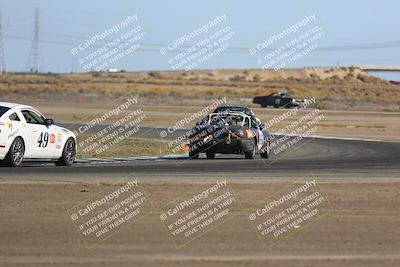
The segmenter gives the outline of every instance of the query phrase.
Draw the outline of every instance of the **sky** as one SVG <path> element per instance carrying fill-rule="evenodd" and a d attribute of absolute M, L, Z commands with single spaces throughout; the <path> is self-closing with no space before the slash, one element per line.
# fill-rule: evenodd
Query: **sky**
<path fill-rule="evenodd" d="M 210 0 L 194 1 L 162 1 L 148 0 L 144 1 L 120 0 L 116 1 L 102 0 L 70 1 L 52 0 L 1 0 L 2 31 L 7 71 L 25 71 L 32 65 L 30 54 L 34 32 L 34 10 L 36 6 L 39 11 L 39 72 L 59 72 L 84 71 L 81 59 L 121 36 L 122 32 L 110 35 L 98 42 L 97 44 L 74 56 L 70 51 L 91 37 L 113 27 L 128 17 L 136 15 L 138 19 L 124 28 L 126 31 L 139 25 L 145 34 L 143 38 L 137 41 L 140 48 L 108 65 L 107 68 L 123 69 L 129 71 L 154 70 L 174 70 L 173 64 L 168 61 L 185 49 L 200 42 L 212 34 L 211 30 L 185 42 L 179 51 L 169 51 L 167 55 L 162 55 L 159 50 L 186 34 L 190 33 L 218 17 L 226 16 L 226 21 L 215 27 L 216 31 L 228 25 L 234 35 L 227 42 L 227 49 L 196 65 L 195 69 L 250 68 L 260 68 L 258 60 L 269 52 L 284 45 L 309 29 L 317 25 L 324 35 L 316 41 L 318 48 L 287 64 L 287 67 L 368 65 L 400 65 L 400 20 L 399 15 L 400 1 L 391 0 L 379 1 L 365 0 L 343 1 L 307 1 L 303 0 L 259 1 Z M 271 45 L 269 49 L 251 56 L 249 50 L 273 35 L 278 34 L 307 17 L 315 14 L 315 20 L 297 32 L 283 38 Z"/>

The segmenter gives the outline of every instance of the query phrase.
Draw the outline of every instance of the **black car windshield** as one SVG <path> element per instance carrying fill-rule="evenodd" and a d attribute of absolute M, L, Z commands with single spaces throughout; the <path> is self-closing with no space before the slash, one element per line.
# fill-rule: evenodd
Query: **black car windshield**
<path fill-rule="evenodd" d="M 0 106 L 0 117 L 2 117 L 4 113 L 5 113 L 9 110 L 11 109 L 7 107 Z"/>
<path fill-rule="evenodd" d="M 235 107 L 224 106 L 220 107 L 217 107 L 214 111 L 213 113 L 228 112 L 242 112 L 249 116 L 253 115 L 251 110 L 247 108 L 243 107 Z"/>
<path fill-rule="evenodd" d="M 241 114 L 231 114 L 213 113 L 215 114 L 211 114 L 209 120 L 209 124 L 214 124 L 233 125 L 240 126 L 249 127 L 249 121 L 246 117 Z"/>

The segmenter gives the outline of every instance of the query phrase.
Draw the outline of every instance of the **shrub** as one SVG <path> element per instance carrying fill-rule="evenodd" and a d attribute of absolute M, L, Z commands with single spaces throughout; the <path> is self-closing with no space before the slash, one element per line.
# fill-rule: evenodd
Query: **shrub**
<path fill-rule="evenodd" d="M 320 79 L 319 75 L 315 74 L 316 73 L 311 73 L 310 76 L 311 79 L 316 80 L 320 80 Z"/>
<path fill-rule="evenodd" d="M 262 80 L 262 79 L 261 75 L 257 74 L 256 73 L 253 77 L 253 81 L 256 82 L 261 82 Z"/>
<path fill-rule="evenodd" d="M 245 77 L 243 76 L 236 75 L 234 76 L 229 78 L 229 81 L 237 82 L 238 81 L 245 81 Z"/>
<path fill-rule="evenodd" d="M 92 77 L 99 77 L 103 74 L 101 72 L 91 72 Z"/>
<path fill-rule="evenodd" d="M 158 79 L 162 79 L 163 78 L 161 74 L 158 72 L 149 72 L 148 75 L 153 78 Z"/>
<path fill-rule="evenodd" d="M 330 77 L 331 80 L 338 81 L 340 80 L 340 78 L 336 73 L 335 75 Z"/>
<path fill-rule="evenodd" d="M 355 77 L 356 76 L 352 73 L 348 73 L 344 78 L 344 80 L 349 81 L 353 81 Z"/>

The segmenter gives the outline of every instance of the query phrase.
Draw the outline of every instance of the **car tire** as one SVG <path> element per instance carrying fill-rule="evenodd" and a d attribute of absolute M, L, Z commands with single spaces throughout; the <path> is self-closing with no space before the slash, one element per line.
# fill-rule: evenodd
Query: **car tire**
<path fill-rule="evenodd" d="M 208 159 L 214 159 L 215 157 L 215 155 L 216 153 L 212 151 L 206 151 L 207 160 Z"/>
<path fill-rule="evenodd" d="M 1 163 L 2 166 L 13 167 L 19 167 L 22 163 L 25 151 L 25 145 L 23 139 L 20 137 L 16 137 L 10 147 L 9 151 L 4 159 Z"/>
<path fill-rule="evenodd" d="M 69 138 L 66 142 L 64 147 L 62 155 L 55 164 L 57 166 L 69 166 L 73 164 L 75 160 L 76 156 L 76 144 L 74 139 L 73 138 Z"/>
<path fill-rule="evenodd" d="M 268 105 L 266 104 L 261 104 L 262 109 L 263 108 L 267 108 Z"/>
<path fill-rule="evenodd" d="M 245 158 L 246 159 L 254 159 L 256 152 L 256 144 L 254 140 L 253 143 L 252 150 L 247 152 L 244 152 Z"/>
<path fill-rule="evenodd" d="M 189 155 L 189 159 L 198 159 L 199 157 L 199 153 L 198 153 L 194 151 L 192 153 L 190 150 Z"/>
<path fill-rule="evenodd" d="M 274 102 L 274 108 L 279 108 L 281 105 L 281 99 L 275 99 Z"/>
<path fill-rule="evenodd" d="M 260 153 L 261 158 L 269 158 L 270 154 L 270 142 L 267 142 L 266 146 L 264 151 Z"/>

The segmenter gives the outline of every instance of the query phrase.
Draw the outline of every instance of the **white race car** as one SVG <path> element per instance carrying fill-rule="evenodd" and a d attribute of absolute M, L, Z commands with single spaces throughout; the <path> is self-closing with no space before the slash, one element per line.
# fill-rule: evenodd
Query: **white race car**
<path fill-rule="evenodd" d="M 67 129 L 55 125 L 52 119 L 45 118 L 39 111 L 29 106 L 19 104 L 0 102 L 0 165 L 11 166 L 15 167 L 20 166 L 23 160 L 54 161 L 57 166 L 68 166 L 73 164 L 77 155 L 76 146 L 76 137 L 74 133 Z"/>

